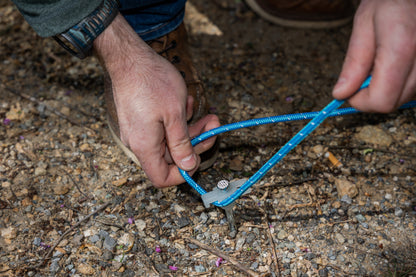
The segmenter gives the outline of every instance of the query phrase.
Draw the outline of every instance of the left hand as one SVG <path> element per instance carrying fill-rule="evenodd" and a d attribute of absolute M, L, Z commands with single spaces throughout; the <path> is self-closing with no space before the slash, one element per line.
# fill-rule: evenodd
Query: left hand
<path fill-rule="evenodd" d="M 416 97 L 416 1 L 412 0 L 362 0 L 354 20 L 354 25 L 342 71 L 333 91 L 333 96 L 338 99 L 348 99 L 351 106 L 366 112 L 378 112 L 387 113 L 394 110 L 403 104 Z M 372 73 L 372 80 L 370 86 L 354 95 L 364 80 Z"/>

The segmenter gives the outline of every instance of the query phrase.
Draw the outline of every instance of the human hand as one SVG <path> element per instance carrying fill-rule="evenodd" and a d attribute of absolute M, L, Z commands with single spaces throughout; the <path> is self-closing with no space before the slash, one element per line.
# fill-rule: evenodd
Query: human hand
<path fill-rule="evenodd" d="M 187 121 L 192 115 L 192 97 L 187 95 L 187 88 L 181 75 L 171 63 L 157 54 L 142 40 L 135 33 L 121 15 L 118 15 L 112 23 L 94 43 L 94 48 L 107 71 L 111 79 L 114 102 L 116 107 L 120 131 L 120 138 L 123 143 L 130 148 L 137 157 L 143 169 L 155 187 L 165 187 L 179 184 L 184 181 L 178 170 L 177 166 L 191 173 L 195 172 L 200 161 L 197 154 L 204 152 L 214 144 L 215 138 L 193 148 L 190 142 L 189 137 L 219 126 L 218 118 L 213 115 L 206 116 L 191 126 L 187 126 Z"/>
<path fill-rule="evenodd" d="M 333 96 L 338 99 L 348 99 L 352 106 L 362 111 L 389 113 L 403 104 L 416 97 L 416 1 L 410 0 L 362 0 L 355 17 L 353 29 L 347 53 L 339 79 L 333 91 Z M 372 73 L 372 80 L 370 86 L 354 95 L 364 80 Z"/>

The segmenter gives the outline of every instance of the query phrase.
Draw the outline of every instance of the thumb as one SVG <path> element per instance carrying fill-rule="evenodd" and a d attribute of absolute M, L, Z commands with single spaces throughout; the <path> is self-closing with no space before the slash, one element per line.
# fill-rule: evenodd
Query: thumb
<path fill-rule="evenodd" d="M 167 144 L 170 154 L 173 160 L 177 166 L 186 171 L 190 171 L 194 169 L 198 166 L 198 159 L 196 154 L 191 144 L 187 128 L 186 120 L 184 116 L 179 118 L 177 117 L 165 123 L 165 127 Z"/>
<path fill-rule="evenodd" d="M 367 3 L 361 6 L 357 13 L 354 22 L 354 27 L 351 36 L 347 52 L 339 79 L 332 92 L 334 98 L 339 99 L 346 99 L 352 96 L 358 89 L 370 72 L 373 65 L 376 45 L 375 44 L 375 38 L 371 9 L 366 6 L 370 5 Z"/>

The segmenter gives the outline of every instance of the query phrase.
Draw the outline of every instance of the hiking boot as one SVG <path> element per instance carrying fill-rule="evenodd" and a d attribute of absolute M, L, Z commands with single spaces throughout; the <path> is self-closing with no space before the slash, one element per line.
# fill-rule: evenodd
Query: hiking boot
<path fill-rule="evenodd" d="M 152 40 L 147 42 L 150 47 L 173 64 L 181 74 L 185 81 L 188 93 L 193 97 L 193 113 L 192 118 L 187 122 L 191 125 L 208 114 L 208 104 L 205 96 L 204 89 L 192 61 L 189 51 L 187 41 L 187 33 L 183 22 L 178 28 L 166 35 L 160 38 Z M 114 139 L 117 143 L 130 159 L 140 166 L 139 161 L 132 151 L 121 142 L 117 113 L 113 97 L 111 81 L 107 73 L 104 79 L 105 99 L 107 107 L 107 113 L 109 129 Z M 201 163 L 198 170 L 205 170 L 213 164 L 218 156 L 219 142 L 218 137 L 213 147 L 200 155 L 201 159 Z"/>
<path fill-rule="evenodd" d="M 263 18 L 269 21 L 282 26 L 300 28 L 313 28 L 317 29 L 324 28 L 335 28 L 349 23 L 353 17 L 355 9 L 353 3 L 348 0 L 245 0 L 248 6 Z"/>

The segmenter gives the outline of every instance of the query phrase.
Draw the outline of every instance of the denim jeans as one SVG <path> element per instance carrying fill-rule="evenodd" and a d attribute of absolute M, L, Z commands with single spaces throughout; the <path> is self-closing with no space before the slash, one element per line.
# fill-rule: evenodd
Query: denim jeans
<path fill-rule="evenodd" d="M 120 11 L 125 18 L 139 36 L 146 41 L 160 37 L 172 31 L 178 27 L 183 20 L 186 0 L 120 0 L 121 7 Z"/>

